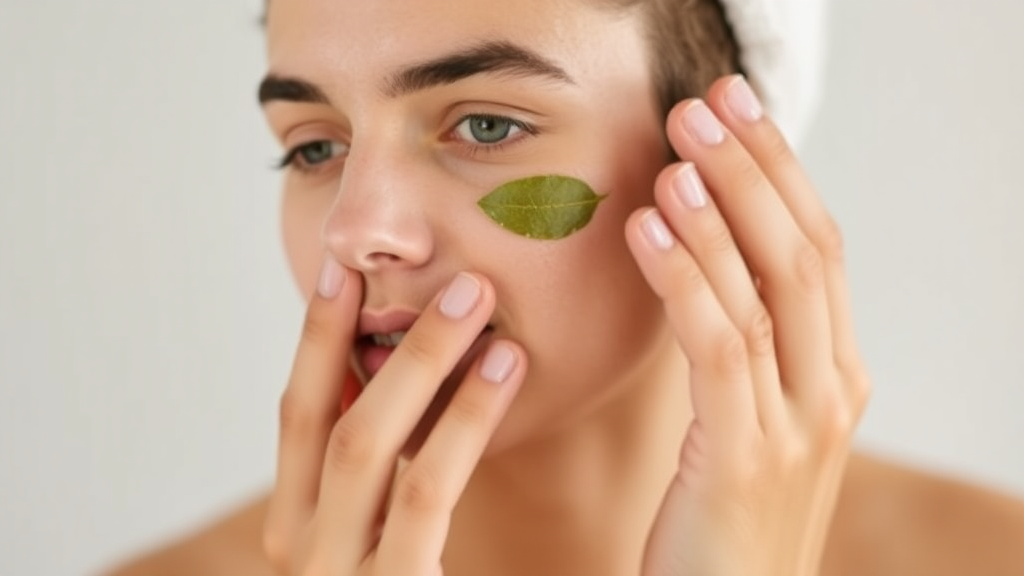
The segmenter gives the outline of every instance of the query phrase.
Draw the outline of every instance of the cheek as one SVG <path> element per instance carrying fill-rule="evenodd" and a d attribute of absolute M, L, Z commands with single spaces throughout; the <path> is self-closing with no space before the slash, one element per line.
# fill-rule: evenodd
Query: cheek
<path fill-rule="evenodd" d="M 285 253 L 293 279 L 306 302 L 314 292 L 322 263 L 324 251 L 321 240 L 321 229 L 332 199 L 328 195 L 319 194 L 303 194 L 285 191 L 283 197 L 281 211 L 281 230 Z"/>
<path fill-rule="evenodd" d="M 533 245 L 528 239 L 518 243 L 519 249 L 509 248 L 508 270 L 516 269 L 513 291 L 518 334 L 531 357 L 529 379 L 508 422 L 511 436 L 530 434 L 587 413 L 617 397 L 635 381 L 639 371 L 657 356 L 668 334 L 662 303 L 647 285 L 624 239 L 624 224 L 630 214 L 639 207 L 653 203 L 653 183 L 665 164 L 665 151 L 660 135 L 655 129 L 635 130 L 631 139 L 634 146 L 590 147 L 589 168 L 579 175 L 600 193 L 608 193 L 588 226 L 564 240 Z"/>

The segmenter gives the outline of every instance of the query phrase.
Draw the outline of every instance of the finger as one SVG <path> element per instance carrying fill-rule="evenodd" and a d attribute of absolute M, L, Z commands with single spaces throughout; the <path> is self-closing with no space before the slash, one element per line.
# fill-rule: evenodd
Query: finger
<path fill-rule="evenodd" d="M 279 439 L 275 488 L 270 501 L 264 537 L 267 554 L 276 564 L 287 563 L 293 540 L 312 515 L 316 505 L 324 452 L 331 430 L 339 415 L 341 384 L 348 369 L 346 361 L 356 328 L 358 309 L 362 295 L 361 279 L 356 273 L 341 268 L 328 256 L 322 276 L 325 282 L 335 281 L 335 287 L 325 286 L 325 291 L 334 297 L 326 298 L 317 293 L 310 300 L 289 381 L 280 401 Z"/>
<path fill-rule="evenodd" d="M 695 416 L 711 441 L 720 443 L 717 448 L 737 448 L 736 442 L 743 442 L 760 429 L 745 342 L 726 313 L 697 262 L 672 233 L 657 209 L 645 208 L 632 214 L 626 225 L 627 242 L 647 282 L 664 303 L 667 317 L 691 365 L 691 395 Z"/>
<path fill-rule="evenodd" d="M 317 536 L 318 547 L 332 555 L 337 565 L 358 565 L 376 542 L 375 525 L 386 498 L 398 455 L 444 380 L 482 332 L 494 308 L 494 294 L 492 285 L 480 276 L 462 272 L 428 305 L 387 361 L 362 392 L 359 399 L 334 427 L 327 447 L 319 496 L 318 516 L 320 529 Z"/>
<path fill-rule="evenodd" d="M 425 574 L 428 568 L 439 564 L 447 534 L 450 516 L 490 439 L 519 388 L 526 371 L 526 354 L 520 347 L 505 341 L 492 342 L 487 353 L 470 371 L 418 454 L 402 472 L 399 477 L 378 550 L 380 574 Z"/>
<path fill-rule="evenodd" d="M 670 165 L 660 175 L 655 187 L 655 197 L 660 210 L 672 230 L 680 239 L 700 267 L 729 318 L 744 337 L 750 357 L 752 377 L 758 412 L 762 425 L 769 426 L 769 420 L 782 414 L 783 405 L 774 342 L 772 321 L 755 286 L 747 265 L 737 247 L 731 231 L 712 200 L 695 166 L 691 163 Z"/>
<path fill-rule="evenodd" d="M 835 372 L 832 354 L 831 329 L 820 254 L 798 226 L 777 192 L 754 159 L 701 100 L 690 100 L 676 107 L 669 115 L 668 136 L 678 154 L 693 161 L 704 178 L 744 257 L 761 282 L 761 294 L 774 322 L 775 344 L 779 370 L 786 392 L 810 409 L 823 400 L 821 395 L 835 393 L 820 384 L 824 378 L 833 378 Z"/>
<path fill-rule="evenodd" d="M 732 76 L 716 82 L 709 93 L 708 103 L 761 167 L 805 235 L 813 242 L 823 259 L 835 360 L 840 369 L 861 366 L 861 360 L 856 341 L 845 271 L 842 235 L 837 224 L 828 212 L 810 179 L 783 135 L 771 119 L 763 114 L 762 107 L 742 76 Z"/>

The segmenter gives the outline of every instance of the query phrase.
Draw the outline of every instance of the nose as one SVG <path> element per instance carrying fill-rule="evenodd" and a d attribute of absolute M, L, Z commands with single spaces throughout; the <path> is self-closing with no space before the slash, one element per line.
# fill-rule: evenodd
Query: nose
<path fill-rule="evenodd" d="M 324 224 L 322 235 L 324 245 L 339 263 L 367 274 L 377 273 L 389 269 L 410 269 L 422 266 L 431 260 L 434 252 L 434 237 L 429 220 L 428 203 L 424 189 L 425 175 L 416 176 L 421 169 L 413 160 L 401 160 L 393 154 L 359 152 L 353 147 L 346 161 L 336 197 Z"/>

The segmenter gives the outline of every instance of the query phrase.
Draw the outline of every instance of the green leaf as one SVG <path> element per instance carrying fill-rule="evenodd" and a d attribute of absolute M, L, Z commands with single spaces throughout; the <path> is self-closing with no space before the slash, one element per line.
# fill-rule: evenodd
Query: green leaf
<path fill-rule="evenodd" d="M 504 184 L 480 200 L 478 204 L 489 217 L 504 228 L 528 238 L 553 240 L 566 237 L 589 223 L 597 206 L 607 196 L 599 196 L 583 181 L 566 176 L 548 175 L 525 178 Z"/>

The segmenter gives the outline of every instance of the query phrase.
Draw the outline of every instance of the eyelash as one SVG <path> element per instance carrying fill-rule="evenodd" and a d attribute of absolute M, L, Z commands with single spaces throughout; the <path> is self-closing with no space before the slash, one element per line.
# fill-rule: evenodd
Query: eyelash
<path fill-rule="evenodd" d="M 314 164 L 310 164 L 304 160 L 301 156 L 303 152 L 313 146 L 322 145 L 326 143 L 333 144 L 340 144 L 330 140 L 315 140 L 298 145 L 287 151 L 283 157 L 275 163 L 274 168 L 281 170 L 292 168 L 303 174 L 311 175 L 320 172 L 329 164 L 330 160 Z M 337 157 L 333 155 L 332 159 Z"/>
<path fill-rule="evenodd" d="M 540 132 L 534 125 L 509 117 L 491 114 L 469 114 L 462 117 L 449 132 L 452 140 L 456 139 L 455 134 L 464 123 L 471 120 L 481 120 L 495 122 L 508 122 L 513 127 L 530 136 L 536 136 Z M 504 151 L 507 147 L 517 144 L 527 136 L 511 136 L 494 143 L 484 143 L 468 141 L 462 141 L 466 147 L 465 155 L 473 159 L 482 153 L 496 153 Z"/>
<path fill-rule="evenodd" d="M 275 168 L 281 170 L 291 168 L 308 175 L 315 174 L 322 170 L 329 164 L 330 160 L 314 164 L 310 164 L 302 158 L 302 153 L 311 147 L 327 143 L 339 144 L 329 140 L 315 140 L 298 145 L 288 150 L 282 158 L 275 163 Z M 448 131 L 450 139 L 455 140 L 454 134 L 466 121 L 475 120 L 506 122 L 530 136 L 536 136 L 540 131 L 534 126 L 525 122 L 504 116 L 489 114 L 467 114 L 459 119 L 457 123 Z M 482 153 L 497 153 L 505 150 L 507 146 L 516 144 L 526 137 L 506 138 L 494 143 L 476 143 L 468 141 L 464 141 L 466 157 L 475 158 Z M 338 157 L 333 155 L 331 159 Z"/>

